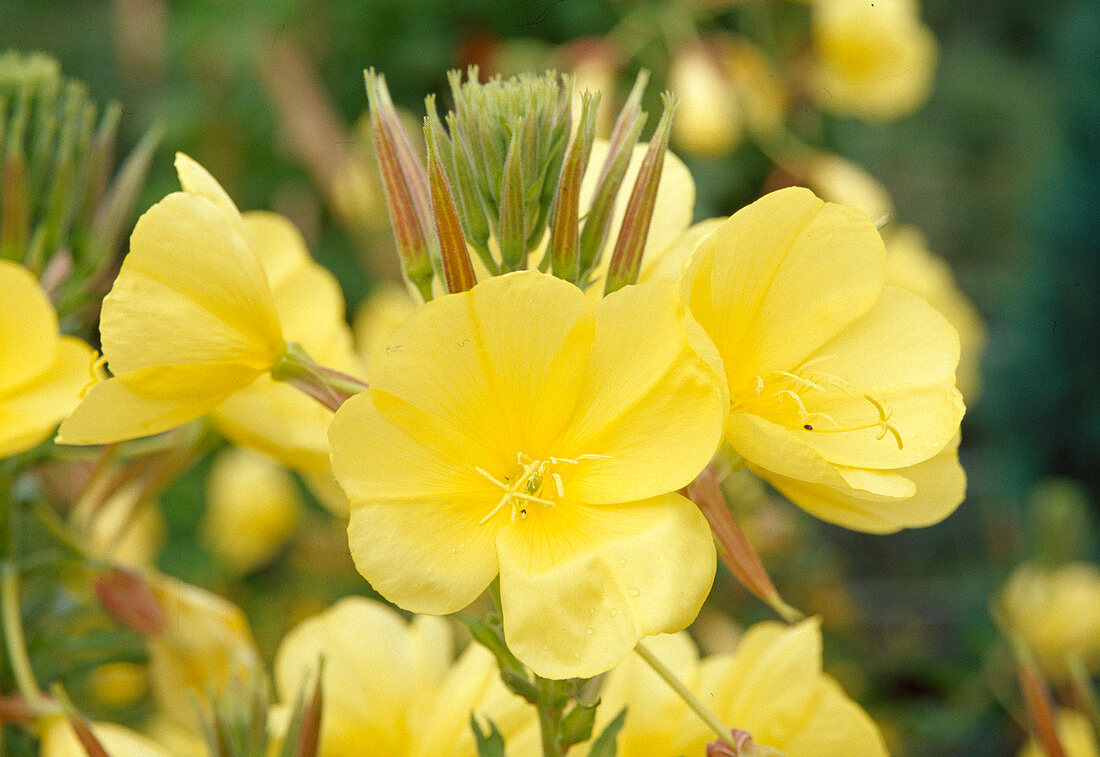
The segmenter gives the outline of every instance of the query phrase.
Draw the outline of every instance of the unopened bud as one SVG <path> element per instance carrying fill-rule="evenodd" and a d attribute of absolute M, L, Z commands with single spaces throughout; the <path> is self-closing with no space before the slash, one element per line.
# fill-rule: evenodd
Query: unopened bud
<path fill-rule="evenodd" d="M 113 568 L 95 580 L 95 590 L 101 604 L 119 623 L 145 636 L 157 636 L 165 629 L 165 614 L 163 608 L 148 584 L 135 572 L 121 568 Z"/>
<path fill-rule="evenodd" d="M 676 103 L 671 94 L 666 93 L 663 97 L 665 108 L 638 172 L 626 209 L 609 268 L 605 293 L 611 293 L 628 284 L 636 283 L 639 273 L 654 209 L 663 164 Z"/>

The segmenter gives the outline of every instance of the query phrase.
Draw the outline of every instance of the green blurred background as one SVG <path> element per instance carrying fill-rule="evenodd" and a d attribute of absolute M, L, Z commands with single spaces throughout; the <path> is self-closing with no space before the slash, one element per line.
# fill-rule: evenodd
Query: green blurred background
<path fill-rule="evenodd" d="M 933 95 L 917 114 L 886 124 L 815 115 L 812 131 L 818 145 L 856 161 L 888 187 L 902 221 L 920 226 L 934 251 L 947 258 L 988 324 L 982 395 L 964 419 L 962 457 L 971 481 L 968 502 L 938 527 L 883 537 L 852 534 L 788 512 L 787 539 L 765 555 L 780 588 L 794 604 L 826 616 L 828 666 L 885 726 L 899 755 L 1010 754 L 1024 736 L 1011 717 L 1020 710 L 1010 665 L 989 612 L 989 599 L 1021 559 L 1100 559 L 1095 530 L 1100 479 L 1100 310 L 1095 305 L 1100 283 L 1100 4 L 1090 0 L 1033 3 L 1022 0 L 926 1 L 921 12 L 942 46 Z M 281 0 L 0 0 L 0 49 L 41 50 L 58 57 L 67 75 L 87 83 L 94 99 L 122 103 L 122 154 L 154 123 L 166 129 L 139 211 L 177 187 L 171 155 L 184 150 L 210 170 L 243 208 L 279 209 L 301 226 L 317 259 L 340 275 L 351 312 L 377 279 L 397 271 L 382 209 L 341 214 L 331 192 L 332 160 L 366 151 L 359 122 L 366 108 L 362 69 L 371 65 L 385 73 L 396 103 L 419 115 L 425 94 L 446 92 L 446 70 L 479 62 L 484 73 L 568 65 L 569 43 L 622 28 L 622 19 L 644 5 L 686 14 L 688 5 L 570 0 L 378 0 L 361 2 Z M 282 560 L 233 587 L 220 581 L 216 563 L 191 540 L 202 506 L 204 463 L 163 497 L 171 535 L 160 566 L 177 575 L 226 593 L 247 608 L 264 651 L 272 651 L 302 590 L 320 607 L 345 593 L 369 591 L 343 555 L 329 555 L 326 534 L 339 527 L 317 513 Z M 759 195 L 772 166 L 758 149 L 748 143 L 722 158 L 686 158 L 698 182 L 697 219 L 732 212 Z M 800 20 L 798 5 L 760 1 L 708 11 L 702 29 L 774 34 L 778 18 Z M 656 32 L 621 63 L 620 99 L 641 65 L 655 73 L 646 101 L 653 112 L 668 71 L 667 49 Z M 719 579 L 715 604 L 745 622 L 767 616 L 725 577 Z"/>

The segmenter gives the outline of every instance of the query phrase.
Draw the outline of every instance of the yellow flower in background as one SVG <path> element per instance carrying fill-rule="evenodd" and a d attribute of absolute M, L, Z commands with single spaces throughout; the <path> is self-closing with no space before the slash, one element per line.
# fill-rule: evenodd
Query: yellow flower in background
<path fill-rule="evenodd" d="M 474 600 L 499 572 L 506 641 L 515 654 L 540 675 L 551 678 L 596 675 L 620 661 L 643 635 L 681 629 L 693 620 L 713 580 L 716 559 L 709 527 L 696 507 L 673 491 L 689 483 L 711 458 L 720 439 L 726 399 L 714 370 L 689 345 L 683 314 L 671 285 L 629 286 L 601 300 L 591 300 L 563 280 L 528 270 L 486 280 L 469 291 L 432 300 L 406 321 L 372 362 L 369 391 L 351 398 L 337 413 L 330 432 L 334 472 L 351 501 L 350 548 L 359 570 L 388 600 L 416 613 L 443 614 L 460 610 Z"/>
<path fill-rule="evenodd" d="M 693 642 L 684 634 L 648 638 L 643 643 L 727 725 L 749 732 L 755 744 L 775 749 L 787 757 L 884 757 L 888 753 L 876 724 L 822 669 L 822 639 L 818 620 L 812 619 L 790 626 L 777 622 L 758 623 L 746 631 L 733 653 L 713 655 L 700 660 Z M 620 757 L 671 757 L 682 754 L 704 754 L 706 744 L 716 738 L 702 722 L 639 657 L 631 656 L 607 675 L 601 695 L 596 731 L 626 706 L 627 718 L 618 739 Z"/>
<path fill-rule="evenodd" d="M 1089 670 L 1100 673 L 1100 567 L 1086 563 L 1070 563 L 1053 570 L 1030 564 L 1021 565 L 1013 573 L 1002 591 L 999 604 L 1000 618 L 1028 644 L 1044 674 L 1055 682 L 1065 681 L 1068 675 L 1066 660 L 1069 655 L 1078 656 Z"/>
<path fill-rule="evenodd" d="M 231 685 L 246 691 L 263 666 L 244 613 L 230 601 L 192 585 L 162 575 L 150 576 L 150 587 L 163 612 L 164 622 L 161 632 L 148 638 L 149 674 L 158 711 L 163 718 L 186 731 L 200 733 L 200 707 L 208 706 L 212 698 L 222 697 Z"/>
<path fill-rule="evenodd" d="M 923 234 L 915 226 L 890 226 L 883 234 L 886 250 L 886 284 L 907 289 L 921 296 L 947 319 L 959 334 L 960 344 L 960 359 L 956 372 L 957 387 L 969 404 L 977 399 L 981 389 L 980 364 L 986 341 L 986 330 L 981 316 L 965 294 L 958 288 L 950 268 L 946 261 L 929 251 Z"/>
<path fill-rule="evenodd" d="M 683 276 L 683 295 L 690 311 L 717 346 L 724 365 L 731 403 L 725 438 L 751 468 L 799 506 L 826 520 L 862 531 L 885 532 L 938 522 L 955 509 L 964 496 L 965 478 L 956 456 L 958 426 L 964 410 L 953 376 L 959 355 L 958 336 L 945 319 L 921 298 L 901 288 L 885 286 L 885 250 L 874 224 L 858 210 L 822 202 L 806 189 L 792 188 L 772 193 L 738 212 L 697 245 Z"/>
<path fill-rule="evenodd" d="M 743 119 L 736 92 L 715 46 L 697 40 L 673 50 L 669 76 L 669 88 L 678 99 L 676 117 L 673 121 L 671 136 L 676 145 L 686 153 L 705 156 L 723 155 L 733 150 L 743 137 Z"/>
<path fill-rule="evenodd" d="M 442 754 L 475 757 L 477 752 L 469 722 L 471 713 L 476 713 L 482 726 L 489 717 L 511 743 L 511 737 L 524 729 L 538 729 L 533 707 L 504 689 L 493 656 L 474 643 L 454 662 L 451 624 L 440 617 L 416 616 L 407 623 L 395 610 L 379 602 L 361 597 L 348 597 L 293 628 L 281 642 L 275 661 L 274 679 L 281 701 L 291 703 L 314 682 L 319 663 L 323 659 L 323 702 L 320 753 L 323 757 L 431 757 Z"/>
<path fill-rule="evenodd" d="M 94 359 L 93 349 L 77 338 L 60 335 L 56 314 L 45 293 L 31 272 L 20 264 L 0 259 L 0 365 L 0 458 L 21 453 L 46 440 L 60 421 L 77 405 L 80 392 L 91 381 L 90 367 Z"/>
<path fill-rule="evenodd" d="M 123 757 L 174 757 L 173 754 L 148 738 L 126 727 L 108 722 L 96 722 L 91 724 L 92 732 L 108 755 Z M 67 719 L 57 718 L 50 723 L 43 733 L 40 748 L 40 757 L 87 757 L 87 752 L 78 739 Z"/>
<path fill-rule="evenodd" d="M 285 347 L 273 297 L 246 224 L 228 196 L 216 181 L 192 159 L 177 153 L 176 165 L 183 191 L 170 194 L 141 216 L 131 237 L 130 250 L 103 305 L 100 326 L 104 355 L 113 376 L 91 388 L 78 408 L 60 427 L 59 442 L 70 444 L 110 443 L 158 433 L 203 415 L 270 369 Z"/>
<path fill-rule="evenodd" d="M 859 209 L 877 224 L 891 220 L 894 214 L 893 200 L 885 186 L 860 166 L 840 156 L 829 153 L 813 153 L 797 162 L 797 168 L 807 187 L 823 200 Z"/>
<path fill-rule="evenodd" d="M 300 518 L 302 503 L 295 481 L 288 471 L 274 459 L 261 453 L 242 448 L 229 448 L 219 454 L 207 480 L 207 506 L 201 529 L 203 542 L 235 573 L 246 573 L 266 565 L 290 538 Z"/>
<path fill-rule="evenodd" d="M 1059 741 L 1065 752 L 1065 757 L 1100 757 L 1100 746 L 1097 741 L 1097 737 L 1092 725 L 1084 715 L 1072 710 L 1060 709 L 1057 713 L 1056 728 Z M 1047 752 L 1034 738 L 1029 740 L 1019 752 L 1017 757 L 1049 757 Z"/>
<path fill-rule="evenodd" d="M 828 110 L 869 120 L 887 120 L 907 115 L 924 103 L 931 89 L 937 56 L 936 40 L 930 29 L 921 20 L 917 0 L 814 0 L 812 7 L 812 41 L 817 58 L 814 74 L 812 93 L 820 106 Z"/>

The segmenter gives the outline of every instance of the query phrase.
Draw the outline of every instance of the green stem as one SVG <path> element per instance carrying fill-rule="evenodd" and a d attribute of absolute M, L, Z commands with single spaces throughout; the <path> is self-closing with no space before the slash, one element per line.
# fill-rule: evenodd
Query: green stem
<path fill-rule="evenodd" d="M 0 578 L 0 604 L 3 614 L 3 633 L 17 687 L 32 711 L 40 712 L 45 702 L 34 676 L 27 651 L 21 619 L 17 570 L 11 561 L 5 561 Z"/>
<path fill-rule="evenodd" d="M 544 757 L 563 757 L 565 750 L 560 746 L 562 717 L 567 698 L 563 698 L 560 689 L 562 682 L 536 676 L 540 696 L 537 708 L 539 717 L 540 730 Z"/>
<path fill-rule="evenodd" d="M 709 727 L 716 733 L 723 742 L 733 747 L 730 738 L 730 729 L 690 691 L 682 681 L 649 650 L 643 644 L 638 643 L 634 650 L 651 668 L 660 677 L 664 680 L 705 723 Z"/>

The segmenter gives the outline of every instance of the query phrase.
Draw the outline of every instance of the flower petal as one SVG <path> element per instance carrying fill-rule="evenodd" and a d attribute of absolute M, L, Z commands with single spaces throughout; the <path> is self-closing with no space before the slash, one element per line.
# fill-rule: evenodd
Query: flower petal
<path fill-rule="evenodd" d="M 809 357 L 822 360 L 812 370 L 830 373 L 834 370 L 851 388 L 845 392 L 827 385 L 824 398 L 808 392 L 807 403 L 812 411 L 826 413 L 842 426 L 875 422 L 880 412 L 866 400 L 868 396 L 890 409 L 888 421 L 901 438 L 901 446 L 890 433 L 879 439 L 882 431 L 878 426 L 835 434 L 796 430 L 798 437 L 827 460 L 838 465 L 879 468 L 900 468 L 926 460 L 940 451 L 957 431 L 965 407 L 954 385 L 959 350 L 957 333 L 938 312 L 911 291 L 885 286 L 881 297 L 867 313 Z M 827 430 L 831 424 L 823 419 L 817 428 Z"/>
<path fill-rule="evenodd" d="M 186 193 L 201 197 L 213 203 L 223 210 L 239 227 L 240 221 L 240 213 L 228 194 L 220 184 L 205 168 L 184 153 L 177 152 L 174 161 L 177 174 L 181 186 Z"/>
<path fill-rule="evenodd" d="M 155 365 L 227 362 L 267 369 L 284 345 L 271 295 L 261 266 L 245 237 L 222 208 L 197 195 L 172 193 L 140 217 L 131 238 L 131 247 L 110 294 L 104 300 L 101 324 L 102 342 L 111 370 L 115 375 Z"/>
<path fill-rule="evenodd" d="M 687 262 L 697 245 L 725 222 L 726 218 L 711 218 L 693 225 L 671 243 L 662 249 L 648 249 L 643 263 L 639 281 L 646 282 L 666 281 L 677 282 Z"/>
<path fill-rule="evenodd" d="M 495 538 L 498 524 L 494 521 L 481 522 L 500 499 L 500 490 L 476 473 L 475 467 L 489 455 L 477 443 L 403 400 L 375 388 L 349 399 L 337 412 L 330 430 L 333 471 L 351 501 L 349 539 L 352 556 L 360 573 L 389 601 L 414 612 L 443 614 L 460 610 L 476 598 L 497 573 Z"/>
<path fill-rule="evenodd" d="M 204 415 L 232 393 L 250 384 L 261 373 L 254 367 L 228 364 L 200 365 L 154 366 L 112 377 L 91 387 L 78 407 L 61 425 L 57 440 L 64 444 L 105 444 L 159 433 Z"/>
<path fill-rule="evenodd" d="M 483 440 L 491 448 L 523 452 L 534 459 L 547 459 L 550 445 L 573 411 L 593 331 L 591 306 L 579 289 L 559 279 L 531 270 L 489 279 L 468 292 L 437 298 L 419 309 L 397 329 L 385 348 L 374 357 L 370 374 L 370 385 L 401 397 L 470 438 Z M 499 463 L 513 466 L 514 458 Z"/>
<path fill-rule="evenodd" d="M 828 676 L 822 676 L 819 682 L 816 700 L 810 709 L 810 714 L 786 740 L 775 742 L 761 741 L 775 747 L 791 757 L 799 755 L 813 755 L 819 757 L 887 757 L 888 753 L 881 732 L 866 712 L 846 694 L 835 680 Z"/>
<path fill-rule="evenodd" d="M 421 615 L 408 624 L 395 610 L 379 602 L 362 597 L 345 597 L 319 615 L 308 618 L 290 631 L 280 645 L 275 662 L 275 678 L 282 701 L 291 702 L 311 685 L 323 657 L 323 691 L 322 740 L 324 753 L 339 753 L 398 754 L 405 751 L 413 724 L 406 719 L 410 708 L 420 699 L 431 695 L 445 676 L 454 644 L 446 620 Z M 339 751 L 339 745 L 350 751 Z"/>
<path fill-rule="evenodd" d="M 55 337 L 52 341 L 57 355 L 53 361 L 42 366 L 43 370 L 37 379 L 22 384 L 15 393 L 0 396 L 0 459 L 28 449 L 46 439 L 60 421 L 77 406 L 81 390 L 89 383 L 91 376 L 88 370 L 96 355 L 91 347 L 75 337 L 62 336 L 59 343 Z"/>
<path fill-rule="evenodd" d="M 710 692 L 704 690 L 704 696 L 713 695 L 717 712 L 724 720 L 750 732 L 757 743 L 777 747 L 798 730 L 805 712 L 812 704 L 818 688 L 821 671 L 822 640 L 819 620 L 812 618 L 791 626 L 775 622 L 758 623 L 749 629 L 738 644 L 732 662 L 722 678 Z"/>
<path fill-rule="evenodd" d="M 689 344 L 685 315 L 671 284 L 650 284 L 626 287 L 599 301 L 596 307 L 596 330 L 576 415 L 554 449 L 557 456 L 580 461 L 568 468 L 565 492 L 571 498 L 591 503 L 614 503 L 639 500 L 681 488 L 691 481 L 708 462 L 720 442 L 727 404 L 719 375 Z M 608 459 L 583 459 L 587 455 L 601 455 Z M 700 348 L 715 349 L 708 342 Z"/>
<path fill-rule="evenodd" d="M 676 493 L 608 508 L 561 500 L 556 507 L 532 509 L 530 517 L 502 527 L 497 541 L 505 635 L 510 649 L 537 674 L 550 678 L 590 677 L 608 670 L 623 659 L 643 636 L 680 631 L 694 619 L 710 588 L 715 573 L 715 552 L 709 528 L 698 508 Z"/>
<path fill-rule="evenodd" d="M 861 211 L 820 201 L 808 190 L 792 187 L 769 194 L 736 213 L 697 247 L 684 277 L 684 296 L 692 313 L 714 341 L 724 360 L 731 396 L 754 383 L 754 376 L 765 376 L 774 371 L 790 371 L 815 350 L 872 307 L 881 290 L 884 276 L 884 246 L 873 223 Z"/>
<path fill-rule="evenodd" d="M 299 471 L 316 473 L 327 472 L 329 456 L 328 429 L 333 417 L 331 410 L 285 383 L 275 381 L 268 375 L 261 375 L 255 382 L 227 397 L 212 411 L 212 417 L 218 428 L 225 436 L 238 444 L 263 451 Z"/>
<path fill-rule="evenodd" d="M 852 529 L 872 533 L 891 533 L 904 528 L 921 527 L 937 523 L 952 513 L 965 498 L 966 476 L 958 461 L 956 439 L 930 460 L 891 472 L 912 482 L 915 486 L 915 494 L 902 498 L 893 498 L 855 489 L 834 488 L 785 477 L 766 471 L 759 471 L 775 488 L 794 503 L 821 519 Z"/>
<path fill-rule="evenodd" d="M 4 355 L 0 363 L 0 392 L 12 388 L 41 374 L 54 359 L 57 347 L 58 331 L 57 317 L 46 295 L 32 273 L 21 265 L 8 260 L 0 260 L 0 314 L 0 354 Z"/>

